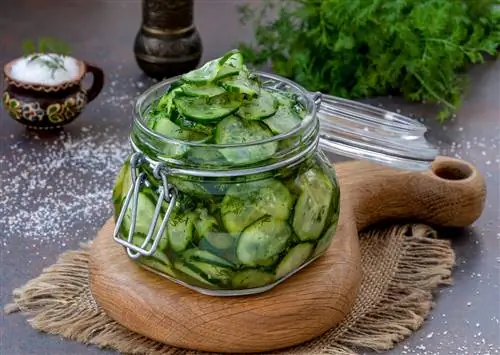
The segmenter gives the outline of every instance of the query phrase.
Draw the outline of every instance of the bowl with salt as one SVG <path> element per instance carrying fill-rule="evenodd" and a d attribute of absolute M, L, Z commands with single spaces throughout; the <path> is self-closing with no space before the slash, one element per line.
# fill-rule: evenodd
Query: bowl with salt
<path fill-rule="evenodd" d="M 83 111 L 86 106 L 98 96 L 104 86 L 104 74 L 102 69 L 86 62 L 66 55 L 51 53 L 34 53 L 27 56 L 20 57 L 9 62 L 5 65 L 3 71 L 6 84 L 3 94 L 3 106 L 13 119 L 31 129 L 46 130 L 57 129 L 75 120 Z M 90 88 L 86 89 L 82 83 L 86 74 L 90 74 L 94 77 Z"/>

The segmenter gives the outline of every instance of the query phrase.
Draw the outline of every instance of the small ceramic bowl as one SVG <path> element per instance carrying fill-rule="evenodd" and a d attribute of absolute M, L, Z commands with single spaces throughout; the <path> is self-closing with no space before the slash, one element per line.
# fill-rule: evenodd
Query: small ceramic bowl
<path fill-rule="evenodd" d="M 84 61 L 69 57 L 65 59 L 72 61 L 72 73 L 65 78 L 57 80 L 40 80 L 34 76 L 30 77 L 29 70 L 24 70 L 26 66 L 26 58 L 21 57 L 7 63 L 3 70 L 6 86 L 3 92 L 3 106 L 13 119 L 31 129 L 44 130 L 57 129 L 75 120 L 85 108 L 87 104 L 96 98 L 103 88 L 104 82 L 104 75 L 103 70 Z M 81 83 L 88 72 L 93 75 L 93 82 L 89 89 L 85 89 Z M 40 75 L 40 67 L 36 73 Z"/>

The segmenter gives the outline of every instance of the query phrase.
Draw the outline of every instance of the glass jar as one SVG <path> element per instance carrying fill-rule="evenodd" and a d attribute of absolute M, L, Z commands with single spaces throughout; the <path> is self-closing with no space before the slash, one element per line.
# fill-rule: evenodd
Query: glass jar
<path fill-rule="evenodd" d="M 323 255 L 334 238 L 339 216 L 341 193 L 334 168 L 322 150 L 357 159 L 368 159 L 391 166 L 413 170 L 426 170 L 437 154 L 424 138 L 426 127 L 406 117 L 363 104 L 307 91 L 298 84 L 273 74 L 256 72 L 265 88 L 284 91 L 295 95 L 305 111 L 303 120 L 288 132 L 255 142 L 220 145 L 172 139 L 150 130 L 145 122 L 149 107 L 178 81 L 179 77 L 171 78 L 153 86 L 139 97 L 134 108 L 134 121 L 130 139 L 132 151 L 117 176 L 113 192 L 115 227 L 114 240 L 124 246 L 129 257 L 148 270 L 203 294 L 219 296 L 247 295 L 269 290 Z"/>

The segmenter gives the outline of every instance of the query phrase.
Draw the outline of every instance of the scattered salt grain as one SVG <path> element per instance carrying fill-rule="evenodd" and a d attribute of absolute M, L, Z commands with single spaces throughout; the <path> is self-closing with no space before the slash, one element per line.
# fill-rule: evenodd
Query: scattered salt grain
<path fill-rule="evenodd" d="M 7 154 L 0 157 L 0 181 L 8 182 L 2 188 L 3 197 L 0 201 L 0 209 L 6 218 L 1 242 L 8 245 L 14 236 L 20 236 L 38 245 L 47 244 L 56 244 L 62 247 L 68 245 L 69 238 L 80 240 L 91 236 L 92 231 L 87 230 L 89 226 L 95 226 L 96 231 L 112 213 L 111 197 L 112 189 L 117 172 L 126 157 L 130 153 L 127 135 L 117 135 L 112 127 L 101 130 L 86 129 L 77 134 L 63 133 L 53 141 L 41 143 L 30 143 L 35 145 L 44 144 L 44 150 L 28 146 L 21 148 L 15 143 L 6 149 Z"/>
<path fill-rule="evenodd" d="M 56 68 L 54 71 L 42 62 L 45 60 L 52 61 L 56 55 L 40 55 L 37 59 L 31 60 L 32 57 L 24 57 L 17 60 L 12 66 L 10 75 L 15 80 L 27 83 L 33 83 L 47 85 L 57 85 L 77 78 L 79 71 L 79 67 L 78 63 L 74 58 L 65 56 L 56 56 L 61 59 L 63 68 Z"/>

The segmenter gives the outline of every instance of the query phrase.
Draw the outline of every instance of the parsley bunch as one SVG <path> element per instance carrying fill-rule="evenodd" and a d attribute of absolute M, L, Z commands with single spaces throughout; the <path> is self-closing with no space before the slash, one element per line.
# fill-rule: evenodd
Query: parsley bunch
<path fill-rule="evenodd" d="M 240 49 L 248 62 L 258 66 L 270 62 L 274 71 L 299 83 L 313 91 L 317 90 L 337 96 L 354 99 L 386 95 L 402 95 L 410 101 L 424 101 L 441 104 L 443 108 L 438 117 L 442 122 L 451 116 L 461 103 L 461 97 L 466 84 L 465 70 L 469 64 L 482 62 L 487 54 L 496 56 L 500 43 L 500 0 L 267 0 L 263 0 L 257 5 L 240 7 L 242 24 L 250 23 L 254 26 L 256 45 L 240 43 Z M 270 19 L 266 19 L 269 15 L 275 15 Z"/>

